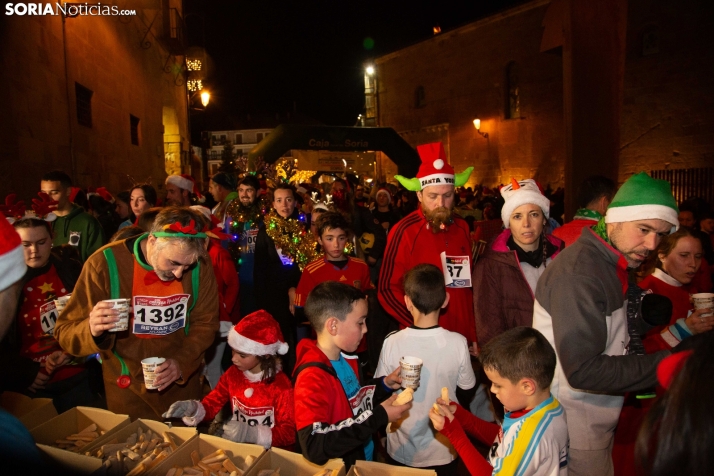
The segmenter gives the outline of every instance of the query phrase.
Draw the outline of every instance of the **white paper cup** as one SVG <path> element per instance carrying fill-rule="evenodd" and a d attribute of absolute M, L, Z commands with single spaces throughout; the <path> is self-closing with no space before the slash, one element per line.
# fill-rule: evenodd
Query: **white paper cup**
<path fill-rule="evenodd" d="M 401 366 L 400 374 L 402 381 L 401 386 L 404 388 L 411 388 L 415 390 L 419 387 L 421 369 L 422 369 L 423 362 L 421 358 L 410 356 L 405 356 L 400 359 L 400 368 Z"/>
<path fill-rule="evenodd" d="M 71 297 L 71 293 L 66 295 L 65 295 L 58 298 L 54 300 L 55 305 L 57 313 L 57 316 L 59 316 L 66 306 L 66 305 Z"/>
<path fill-rule="evenodd" d="M 127 331 L 129 324 L 129 320 L 130 300 L 128 299 L 123 298 L 119 299 L 104 300 L 101 302 L 106 302 L 113 303 L 113 308 L 119 310 L 119 321 L 116 322 L 114 328 L 107 330 L 110 332 L 116 332 Z"/>
<path fill-rule="evenodd" d="M 692 295 L 692 302 L 695 309 L 714 309 L 714 293 L 698 293 Z M 705 317 L 714 315 L 712 313 L 701 314 L 701 317 Z"/>
<path fill-rule="evenodd" d="M 153 384 L 156 377 L 156 367 L 164 363 L 166 359 L 159 357 L 152 357 L 141 360 L 144 378 L 144 382 L 147 389 L 154 389 L 159 388 Z"/>

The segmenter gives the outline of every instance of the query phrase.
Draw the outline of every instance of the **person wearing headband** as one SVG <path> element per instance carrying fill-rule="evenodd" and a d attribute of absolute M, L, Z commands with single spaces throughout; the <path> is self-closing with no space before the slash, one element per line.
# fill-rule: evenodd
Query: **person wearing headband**
<path fill-rule="evenodd" d="M 204 353 L 213 342 L 219 327 L 219 301 L 215 276 L 210 263 L 206 258 L 206 234 L 201 231 L 201 217 L 193 210 L 181 207 L 167 207 L 158 214 L 150 232 L 131 239 L 111 243 L 92 256 L 84 266 L 71 298 L 56 322 L 54 335 L 64 350 L 72 355 L 83 356 L 99 353 L 103 363 L 103 372 L 108 410 L 129 415 L 132 419 L 143 418 L 158 420 L 174 401 L 201 398 L 200 368 Z M 119 312 L 109 299 L 127 299 L 133 311 L 127 330 L 112 332 L 119 319 Z M 155 390 L 146 390 L 141 361 L 151 357 L 165 358 L 164 362 L 156 368 Z"/>

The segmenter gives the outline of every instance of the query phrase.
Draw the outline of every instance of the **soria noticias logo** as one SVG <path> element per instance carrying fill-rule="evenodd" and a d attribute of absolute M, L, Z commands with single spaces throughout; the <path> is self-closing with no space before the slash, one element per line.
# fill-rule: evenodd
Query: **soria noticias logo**
<path fill-rule="evenodd" d="M 118 6 L 86 3 L 78 3 L 58 2 L 56 3 L 7 3 L 5 6 L 5 12 L 6 16 L 27 16 L 31 15 L 40 16 L 53 16 L 62 15 L 67 17 L 86 16 L 136 16 L 136 10 L 122 10 Z"/>

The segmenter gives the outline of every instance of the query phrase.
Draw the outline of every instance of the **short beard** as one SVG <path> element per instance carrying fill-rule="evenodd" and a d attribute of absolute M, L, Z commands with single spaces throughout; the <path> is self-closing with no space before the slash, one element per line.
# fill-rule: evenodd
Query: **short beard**
<path fill-rule="evenodd" d="M 256 200 L 251 201 L 249 197 L 245 197 L 247 201 L 247 204 L 243 199 L 243 197 L 239 197 L 239 201 L 240 205 L 243 209 L 247 209 L 251 208 L 254 204 Z"/>
<path fill-rule="evenodd" d="M 433 210 L 427 210 L 422 206 L 423 212 L 427 221 L 428 227 L 434 233 L 444 232 L 448 231 L 448 227 L 453 224 L 452 210 L 445 207 L 439 207 Z"/>
<path fill-rule="evenodd" d="M 628 264 L 628 269 L 635 269 L 639 267 L 644 261 L 636 260 L 629 257 L 630 254 L 636 254 L 641 255 L 646 257 L 649 255 L 650 251 L 644 248 L 640 250 L 636 249 L 624 250 L 619 247 L 617 243 L 621 234 L 621 224 L 616 224 L 612 231 L 609 235 L 610 242 L 613 247 L 623 255 Z"/>

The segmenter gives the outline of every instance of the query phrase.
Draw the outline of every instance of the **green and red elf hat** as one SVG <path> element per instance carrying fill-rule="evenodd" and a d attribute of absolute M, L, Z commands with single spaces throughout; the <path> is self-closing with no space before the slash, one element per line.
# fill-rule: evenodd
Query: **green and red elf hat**
<path fill-rule="evenodd" d="M 451 185 L 457 187 L 463 186 L 467 181 L 474 167 L 469 167 L 459 174 L 455 174 L 454 168 L 446 161 L 446 157 L 443 145 L 441 141 L 417 146 L 417 150 L 422 162 L 417 174 L 416 178 L 409 179 L 399 175 L 394 176 L 407 190 L 414 191 L 419 191 L 430 185 Z"/>

